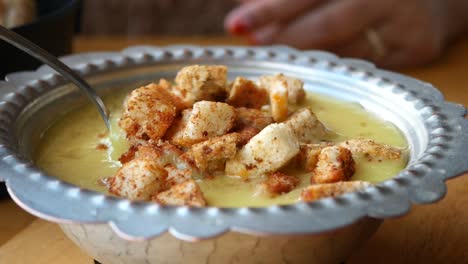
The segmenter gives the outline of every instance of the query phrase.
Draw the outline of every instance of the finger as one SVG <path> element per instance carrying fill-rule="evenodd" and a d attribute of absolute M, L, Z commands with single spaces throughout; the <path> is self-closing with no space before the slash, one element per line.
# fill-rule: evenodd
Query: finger
<path fill-rule="evenodd" d="M 352 39 L 365 29 L 386 15 L 385 5 L 381 5 L 381 1 L 352 0 L 354 1 L 334 1 L 329 3 L 309 12 L 296 20 L 289 23 L 275 38 L 275 42 L 291 45 L 300 48 L 307 48 L 328 49 L 344 41 Z M 362 14 L 365 9 L 366 15 Z"/>
<path fill-rule="evenodd" d="M 418 53 L 404 48 L 404 47 L 395 46 L 388 51 L 387 55 L 377 60 L 376 64 L 381 67 L 391 69 L 401 69 L 402 66 L 409 67 L 407 66 L 426 65 L 432 61 L 437 56 L 420 56 L 416 54 Z"/>
<path fill-rule="evenodd" d="M 380 63 L 383 65 L 390 68 L 395 68 L 404 65 L 409 66 L 423 64 L 427 63 L 440 56 L 443 50 L 443 45 L 439 42 L 441 38 L 433 38 L 425 32 L 412 27 L 416 23 L 413 19 L 411 24 L 408 24 L 408 19 L 395 18 L 387 23 L 381 28 L 379 30 L 380 35 L 382 36 L 383 42 L 393 55 Z M 405 28 L 406 33 L 404 37 L 401 36 L 400 28 Z"/>
<path fill-rule="evenodd" d="M 253 33 L 248 35 L 249 42 L 254 45 L 265 45 L 272 44 L 273 41 L 275 36 L 280 32 L 281 28 L 279 24 L 277 23 L 272 23 L 257 30 Z"/>
<path fill-rule="evenodd" d="M 342 57 L 358 58 L 371 61 L 381 67 L 394 69 L 404 64 L 410 64 L 412 59 L 414 60 L 413 56 L 408 56 L 404 51 L 388 42 L 389 38 L 382 32 L 388 32 L 384 30 L 386 27 L 381 28 L 375 29 L 378 33 L 385 48 L 386 52 L 382 55 L 377 54 L 374 47 L 372 45 L 365 32 L 364 32 L 352 41 L 332 49 L 330 50 Z"/>
<path fill-rule="evenodd" d="M 240 6 L 229 13 L 225 20 L 225 26 L 226 30 L 234 34 L 244 34 L 248 32 L 251 32 L 264 26 L 271 23 L 286 20 L 297 15 L 305 9 L 309 8 L 325 0 L 293 0 L 295 1 L 287 0 L 257 0 L 255 1 L 246 1 Z"/>
<path fill-rule="evenodd" d="M 331 51 L 342 57 L 358 58 L 362 59 L 371 60 L 373 59 L 374 53 L 370 44 L 368 40 L 365 36 L 364 32 L 360 34 L 355 39 L 339 46 L 331 49 Z"/>

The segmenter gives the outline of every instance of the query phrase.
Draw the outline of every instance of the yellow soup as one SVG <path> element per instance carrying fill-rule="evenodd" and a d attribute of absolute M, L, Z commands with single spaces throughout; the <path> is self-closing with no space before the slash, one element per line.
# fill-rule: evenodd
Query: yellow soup
<path fill-rule="evenodd" d="M 89 189 L 107 193 L 107 189 L 102 183 L 102 179 L 113 176 L 120 167 L 118 157 L 127 150 L 128 146 L 123 132 L 117 125 L 122 109 L 122 103 L 126 93 L 121 93 L 107 97 L 105 101 L 111 112 L 112 132 L 110 136 L 104 135 L 105 127 L 96 110 L 90 105 L 71 112 L 51 127 L 44 135 L 36 156 L 37 164 L 49 174 L 76 185 Z M 397 147 L 406 148 L 407 144 L 404 138 L 397 128 L 390 123 L 384 121 L 363 109 L 359 104 L 341 101 L 318 94 L 308 93 L 306 102 L 325 125 L 336 134 L 326 139 L 335 142 L 341 142 L 347 139 L 361 137 Z M 254 179 L 246 181 L 239 178 L 220 175 L 213 178 L 197 180 L 209 205 L 227 207 L 258 206 L 264 206 L 276 204 L 289 204 L 298 201 L 302 189 L 309 185 L 311 173 L 300 173 L 292 171 L 288 172 L 297 175 L 302 181 L 296 189 L 286 194 L 271 198 L 257 194 L 257 184 L 264 179 Z M 351 180 L 361 180 L 376 183 L 387 179 L 395 175 L 405 167 L 407 160 L 403 159 L 390 161 L 372 161 L 356 158 L 356 172 Z M 104 143 L 113 147 L 107 149 L 98 147 Z"/>

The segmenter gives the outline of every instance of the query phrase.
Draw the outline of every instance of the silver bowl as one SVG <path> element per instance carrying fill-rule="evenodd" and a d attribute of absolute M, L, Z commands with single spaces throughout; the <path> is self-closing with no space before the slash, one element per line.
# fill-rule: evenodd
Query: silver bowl
<path fill-rule="evenodd" d="M 402 215 L 409 211 L 411 203 L 432 203 L 442 198 L 446 192 L 445 180 L 468 171 L 468 121 L 464 117 L 468 111 L 462 106 L 444 101 L 442 94 L 429 84 L 398 74 L 378 69 L 364 61 L 340 58 L 328 53 L 313 51 L 303 52 L 280 46 L 259 48 L 220 46 L 205 47 L 185 46 L 153 47 L 130 47 L 119 53 L 95 53 L 74 55 L 62 58 L 65 62 L 88 79 L 101 95 L 163 78 L 172 78 L 184 64 L 223 64 L 228 65 L 230 78 L 240 75 L 254 78 L 264 74 L 283 73 L 303 79 L 308 90 L 359 103 L 368 110 L 395 124 L 405 136 L 411 150 L 409 165 L 393 178 L 363 191 L 307 203 L 259 208 L 195 208 L 162 206 L 152 203 L 130 201 L 83 189 L 50 176 L 36 167 L 32 158 L 41 138 L 41 133 L 71 110 L 87 102 L 77 90 L 49 68 L 44 66 L 33 72 L 21 72 L 8 75 L 5 82 L 0 82 L 0 179 L 4 180 L 13 199 L 26 210 L 40 217 L 60 223 L 66 234 L 89 254 L 103 263 L 193 263 L 208 262 L 221 263 L 229 261 L 243 263 L 331 263 L 344 260 L 351 252 L 373 234 L 383 219 Z"/>

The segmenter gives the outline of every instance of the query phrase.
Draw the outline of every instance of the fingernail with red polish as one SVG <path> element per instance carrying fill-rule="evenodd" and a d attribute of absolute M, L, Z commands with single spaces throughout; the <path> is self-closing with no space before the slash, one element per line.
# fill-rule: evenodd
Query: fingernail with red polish
<path fill-rule="evenodd" d="M 247 24 L 241 21 L 237 21 L 239 22 L 235 22 L 230 29 L 231 33 L 235 34 L 236 35 L 243 35 L 247 33 L 249 28 L 248 28 Z"/>

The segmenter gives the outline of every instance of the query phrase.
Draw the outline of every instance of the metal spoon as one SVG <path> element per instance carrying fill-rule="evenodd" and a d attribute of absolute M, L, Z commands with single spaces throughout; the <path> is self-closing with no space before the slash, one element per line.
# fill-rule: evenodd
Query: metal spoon
<path fill-rule="evenodd" d="M 43 49 L 16 33 L 0 25 L 0 38 L 25 52 L 46 64 L 58 72 L 73 83 L 84 92 L 95 105 L 97 107 L 100 114 L 105 123 L 106 127 L 110 130 L 110 124 L 107 110 L 102 100 L 90 86 L 90 85 L 71 69 L 55 57 Z"/>

